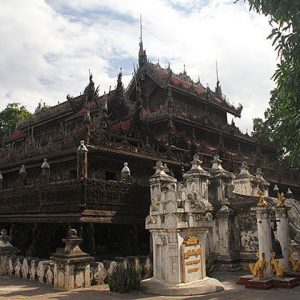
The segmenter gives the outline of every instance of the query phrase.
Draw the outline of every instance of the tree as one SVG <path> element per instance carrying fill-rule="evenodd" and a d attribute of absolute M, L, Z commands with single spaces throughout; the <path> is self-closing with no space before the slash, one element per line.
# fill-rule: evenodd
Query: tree
<path fill-rule="evenodd" d="M 18 122 L 30 118 L 31 114 L 24 106 L 20 106 L 20 104 L 18 103 L 11 103 L 7 105 L 7 106 L 4 110 L 0 112 L 0 141 L 1 141 L 3 137 L 8 135 L 14 131 Z"/>
<path fill-rule="evenodd" d="M 300 166 L 300 0 L 243 0 L 248 2 L 251 10 L 261 13 L 270 18 L 270 23 L 272 27 L 272 31 L 268 38 L 273 40 L 273 45 L 278 53 L 279 62 L 276 70 L 272 78 L 275 80 L 276 88 L 271 93 L 270 106 L 265 112 L 265 120 L 259 119 L 254 119 L 254 135 L 260 138 L 269 140 L 274 142 L 282 159 L 286 159 L 292 167 Z"/>

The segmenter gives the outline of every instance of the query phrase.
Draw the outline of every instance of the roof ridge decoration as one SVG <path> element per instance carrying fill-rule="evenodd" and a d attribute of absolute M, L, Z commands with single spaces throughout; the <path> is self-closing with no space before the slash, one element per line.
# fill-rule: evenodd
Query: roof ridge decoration
<path fill-rule="evenodd" d="M 96 102 L 96 99 L 99 98 L 99 84 L 95 89 L 95 84 L 93 80 L 93 75 L 89 71 L 89 83 L 85 88 L 83 94 L 80 95 L 76 97 L 72 97 L 69 93 L 67 96 L 67 100 L 71 106 L 73 112 L 77 112 L 81 109 L 83 108 L 85 103 L 90 103 L 94 101 Z"/>

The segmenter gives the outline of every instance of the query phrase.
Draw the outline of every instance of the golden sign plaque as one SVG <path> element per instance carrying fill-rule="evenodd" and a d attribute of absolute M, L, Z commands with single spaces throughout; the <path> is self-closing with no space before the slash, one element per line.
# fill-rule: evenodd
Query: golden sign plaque
<path fill-rule="evenodd" d="M 184 283 L 187 283 L 199 280 L 203 278 L 202 266 L 204 254 L 203 251 L 202 246 L 197 236 L 192 235 L 188 235 L 184 240 L 181 247 L 181 261 L 182 279 Z"/>

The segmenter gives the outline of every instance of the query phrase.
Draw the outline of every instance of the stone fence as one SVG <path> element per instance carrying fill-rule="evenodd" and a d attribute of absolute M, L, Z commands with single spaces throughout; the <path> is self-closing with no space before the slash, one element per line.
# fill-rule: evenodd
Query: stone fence
<path fill-rule="evenodd" d="M 2 270 L 6 269 L 6 272 L 2 272 L 2 275 L 6 275 L 13 277 L 21 278 L 36 281 L 50 285 L 54 285 L 54 264 L 53 260 L 45 260 L 34 257 L 26 257 L 13 255 L 8 257 L 4 256 L 0 256 L 0 263 L 2 267 Z M 128 257 L 117 257 L 113 260 L 104 260 L 101 262 L 95 261 L 90 263 L 90 285 L 100 285 L 105 283 L 106 277 L 112 273 L 117 265 L 118 264 L 130 264 L 134 266 L 136 270 L 141 271 L 142 275 L 142 279 L 152 278 L 152 262 L 149 256 L 130 256 Z"/>
<path fill-rule="evenodd" d="M 69 290 L 76 288 L 89 287 L 92 285 L 100 285 L 106 283 L 106 278 L 111 275 L 118 264 L 124 264 L 125 266 L 132 265 L 137 271 L 141 272 L 141 279 L 152 278 L 153 268 L 152 262 L 149 256 L 139 256 L 117 257 L 113 260 L 94 261 L 93 258 L 82 252 L 79 246 L 82 240 L 78 238 L 76 230 L 71 229 L 72 236 L 69 232 L 67 238 L 63 240 L 66 244 L 66 248 L 58 248 L 55 254 L 49 260 L 41 259 L 34 257 L 25 257 L 17 255 L 18 250 L 11 245 L 6 230 L 2 230 L 0 236 L 0 275 L 4 276 L 8 276 L 26 279 L 50 285 L 56 288 L 61 288 Z"/>

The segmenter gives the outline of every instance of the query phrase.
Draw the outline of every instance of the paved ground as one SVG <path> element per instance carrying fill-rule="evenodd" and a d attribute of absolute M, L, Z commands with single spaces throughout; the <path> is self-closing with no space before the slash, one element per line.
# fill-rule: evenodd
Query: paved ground
<path fill-rule="evenodd" d="M 225 291 L 209 295 L 189 297 L 160 297 L 142 294 L 141 292 L 137 292 L 128 294 L 123 294 L 111 293 L 106 286 L 99 286 L 88 289 L 83 289 L 70 292 L 59 291 L 42 284 L 21 279 L 4 277 L 0 278 L 0 299 L 11 300 L 25 299 L 36 300 L 48 299 L 57 300 L 103 300 L 126 299 L 141 299 L 150 300 L 161 299 L 165 300 L 172 299 L 180 299 L 221 300 L 263 300 L 267 299 L 274 300 L 282 299 L 289 300 L 300 300 L 300 286 L 292 289 L 274 289 L 261 291 L 257 290 L 250 290 L 235 284 L 236 279 L 239 277 L 239 274 L 230 274 L 216 274 L 212 277 L 218 278 L 225 286 Z"/>

